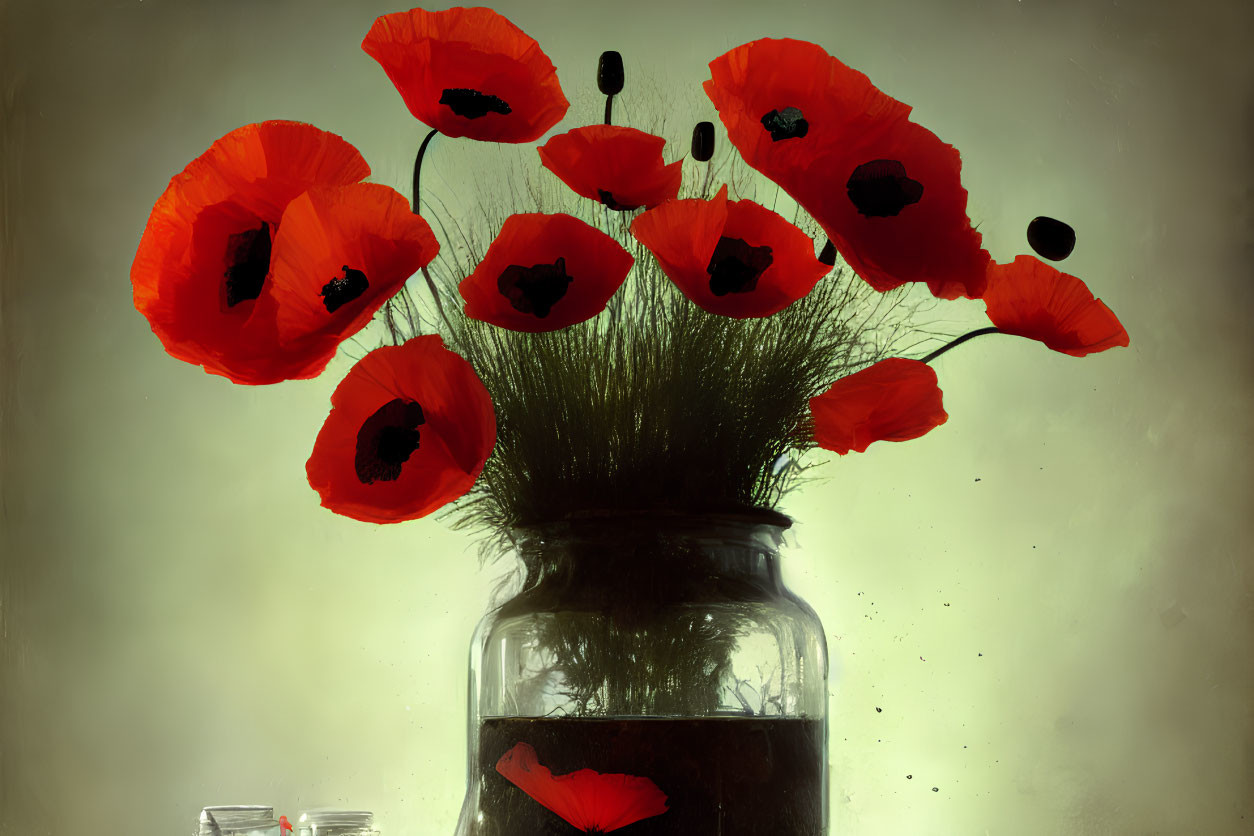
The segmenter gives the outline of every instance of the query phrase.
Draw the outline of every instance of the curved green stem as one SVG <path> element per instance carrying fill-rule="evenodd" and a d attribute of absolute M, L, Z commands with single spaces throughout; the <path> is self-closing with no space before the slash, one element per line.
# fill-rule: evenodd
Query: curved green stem
<path fill-rule="evenodd" d="M 928 363 L 953 348 L 975 337 L 985 334 L 1000 333 L 998 328 L 994 326 L 990 326 L 983 328 L 974 330 L 956 338 L 949 343 L 937 349 L 922 359 L 921 362 Z"/>

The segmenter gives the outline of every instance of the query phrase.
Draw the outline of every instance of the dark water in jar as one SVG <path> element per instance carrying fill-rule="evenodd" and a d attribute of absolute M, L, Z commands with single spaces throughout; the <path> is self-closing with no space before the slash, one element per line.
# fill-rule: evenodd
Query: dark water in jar
<path fill-rule="evenodd" d="M 501 756 L 522 741 L 535 748 L 539 762 L 556 776 L 587 768 L 603 773 L 623 773 L 650 778 L 667 796 L 668 812 L 612 831 L 618 836 L 821 836 L 826 802 L 825 780 L 824 726 L 821 720 L 747 717 L 690 719 L 672 718 L 590 719 L 578 718 L 496 718 L 483 721 L 480 732 L 481 796 L 482 821 L 470 831 L 477 836 L 571 836 L 580 832 L 504 778 L 494 767 Z"/>

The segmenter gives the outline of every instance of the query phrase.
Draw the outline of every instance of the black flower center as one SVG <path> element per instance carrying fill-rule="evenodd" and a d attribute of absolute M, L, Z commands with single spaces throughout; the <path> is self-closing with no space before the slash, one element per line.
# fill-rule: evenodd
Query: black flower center
<path fill-rule="evenodd" d="M 396 398 L 381 407 L 362 423 L 357 435 L 354 464 L 358 479 L 364 484 L 371 484 L 376 481 L 395 481 L 400 475 L 402 466 L 419 446 L 420 434 L 416 427 L 426 422 L 421 406 L 415 401 Z"/>
<path fill-rule="evenodd" d="M 567 275 L 564 257 L 560 257 L 552 264 L 539 264 L 529 267 L 510 265 L 498 276 L 498 291 L 510 301 L 513 307 L 520 312 L 533 314 L 539 318 L 547 317 L 555 303 L 565 295 L 573 277 Z"/>
<path fill-rule="evenodd" d="M 324 300 L 324 304 L 328 313 L 333 313 L 340 307 L 357 298 L 368 289 L 369 285 L 366 275 L 362 272 L 345 265 L 341 267 L 345 276 L 334 278 L 323 286 L 319 294 Z"/>
<path fill-rule="evenodd" d="M 773 141 L 779 141 L 784 139 L 804 137 L 807 133 L 809 126 L 800 109 L 790 106 L 780 110 L 772 110 L 763 116 L 760 121 L 764 127 L 770 134 Z"/>
<path fill-rule="evenodd" d="M 259 296 L 270 265 L 271 241 L 268 222 L 262 222 L 259 228 L 229 235 L 226 248 L 223 293 L 225 306 L 229 308 L 243 301 L 255 299 Z"/>
<path fill-rule="evenodd" d="M 923 184 L 908 177 L 904 165 L 897 160 L 873 160 L 857 167 L 847 182 L 847 194 L 860 214 L 869 217 L 889 217 L 898 215 L 903 208 L 920 200 L 924 190 Z"/>
<path fill-rule="evenodd" d="M 611 192 L 599 188 L 597 191 L 601 202 L 610 209 L 616 211 L 632 211 L 641 207 L 639 205 L 629 205 L 618 203 Z"/>
<path fill-rule="evenodd" d="M 484 116 L 488 113 L 509 114 L 511 109 L 508 103 L 498 97 L 468 88 L 448 88 L 443 90 L 439 103 L 446 105 L 457 115 L 470 119 L 476 119 Z"/>
<path fill-rule="evenodd" d="M 725 237 L 720 238 L 706 270 L 710 275 L 710 290 L 716 296 L 723 296 L 729 293 L 745 293 L 753 291 L 761 275 L 773 263 L 772 250 L 769 246 L 752 246 L 742 239 Z"/>

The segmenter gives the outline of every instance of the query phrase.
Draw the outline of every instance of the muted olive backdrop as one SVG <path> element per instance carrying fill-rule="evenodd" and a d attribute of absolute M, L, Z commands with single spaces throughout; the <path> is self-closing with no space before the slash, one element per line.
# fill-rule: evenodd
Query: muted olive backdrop
<path fill-rule="evenodd" d="M 723 3 L 502 0 L 497 8 L 543 44 L 572 96 L 589 92 L 599 51 L 621 50 L 629 67 L 698 92 L 710 58 L 760 35 L 812 39 L 915 107 L 917 119 L 963 151 L 971 214 L 999 261 L 1027 251 L 1022 230 L 1037 213 L 1072 222 L 1080 241 L 1065 269 L 1084 278 L 1126 323 L 1132 347 L 1077 360 L 1014 337 L 981 338 L 937 362 L 950 422 L 925 438 L 842 458 L 783 508 L 799 520 L 785 571 L 826 622 L 833 659 L 830 742 L 834 834 L 1238 834 L 1254 832 L 1251 462 L 1251 171 L 1254 14 L 1249 3 L 1003 0 Z M 324 804 L 372 808 L 390 836 L 450 834 L 463 795 L 466 645 L 501 566 L 479 569 L 469 540 L 429 520 L 385 528 L 362 524 L 320 510 L 303 466 L 349 356 L 312 381 L 243 388 L 168 357 L 132 305 L 128 269 L 150 208 L 170 177 L 227 130 L 268 117 L 307 120 L 359 146 L 381 182 L 403 187 L 421 127 L 359 43 L 375 16 L 404 7 L 382 2 L 33 1 L 0 4 L 3 189 L 3 551 L 0 581 L 0 832 L 3 836 L 190 833 L 201 805 L 263 801 L 287 813 Z M 432 157 L 432 193 L 453 197 L 464 174 L 446 141 Z M 952 330 L 980 317 L 976 302 L 936 308 Z M 629 77 L 621 119 L 649 107 Z M 458 151 L 463 166 L 502 152 L 485 144 Z M 708 106 L 679 116 L 682 126 L 713 114 Z"/>

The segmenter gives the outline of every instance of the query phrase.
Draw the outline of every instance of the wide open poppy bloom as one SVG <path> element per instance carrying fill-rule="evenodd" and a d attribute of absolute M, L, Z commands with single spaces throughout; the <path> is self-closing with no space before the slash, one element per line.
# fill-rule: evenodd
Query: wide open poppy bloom
<path fill-rule="evenodd" d="M 967 193 L 960 183 L 960 154 L 929 131 L 909 120 L 911 108 L 876 89 L 865 75 L 852 70 L 818 46 L 804 41 L 763 39 L 738 47 L 710 63 L 712 78 L 704 84 L 733 142 L 747 163 L 780 185 L 823 226 L 825 232 L 854 271 L 880 292 L 908 282 L 923 281 L 940 298 L 977 297 L 982 294 L 989 257 L 966 214 Z"/>
<path fill-rule="evenodd" d="M 369 174 L 369 168 L 356 149 L 339 137 L 306 124 L 281 120 L 247 125 L 225 135 L 174 177 L 152 210 L 131 269 L 135 306 L 146 318 L 170 355 L 241 383 L 264 383 L 316 375 L 323 366 L 311 367 L 308 357 L 280 350 L 273 318 L 255 315 L 259 299 L 268 293 L 273 246 L 287 205 L 310 187 L 354 184 Z"/>
<path fill-rule="evenodd" d="M 321 495 L 322 505 L 337 513 L 367 522 L 390 523 L 423 517 L 470 491 L 496 441 L 496 420 L 489 394 L 468 362 L 446 348 L 438 335 L 426 335 L 370 352 L 352 368 L 331 396 L 332 407 L 306 466 L 309 484 Z"/>
<path fill-rule="evenodd" d="M 574 827 L 585 832 L 608 833 L 641 820 L 664 814 L 668 809 L 667 796 L 648 778 L 616 773 L 602 774 L 590 769 L 582 769 L 568 774 L 554 776 L 549 769 L 540 764 L 535 749 L 527 743 L 518 743 L 514 748 L 504 754 L 496 764 L 496 770 L 532 798 Z"/>
<path fill-rule="evenodd" d="M 1009 264 L 990 265 L 988 284 L 984 297 L 989 318 L 1001 332 L 1040 341 L 1053 350 L 1078 357 L 1116 347 L 1129 345 L 1129 336 L 1117 317 L 1100 299 L 1096 299 L 1081 279 L 1060 271 L 1030 255 L 1021 255 Z"/>
<path fill-rule="evenodd" d="M 715 106 L 733 144 L 751 166 L 786 188 L 807 172 L 820 148 L 881 131 L 908 117 L 911 108 L 878 90 L 864 74 L 848 67 L 815 44 L 799 40 L 763 38 L 740 46 L 709 62 L 712 77 L 702 85 Z"/>
<path fill-rule="evenodd" d="M 645 206 L 651 208 L 666 200 L 676 198 L 680 190 L 682 161 L 664 165 L 662 154 L 665 139 L 633 128 L 608 125 L 592 125 L 555 136 L 538 149 L 542 163 L 578 194 L 598 201 L 615 211 L 629 211 Z"/>
<path fill-rule="evenodd" d="M 830 268 L 815 257 L 813 241 L 805 233 L 779 215 L 749 200 L 728 202 L 726 184 L 711 200 L 689 199 L 669 201 L 637 217 L 631 225 L 632 234 L 653 253 L 662 269 L 689 299 L 708 312 L 737 318 L 768 317 L 808 294 Z"/>
<path fill-rule="evenodd" d="M 379 16 L 362 42 L 362 48 L 382 66 L 415 117 L 446 136 L 519 144 L 536 140 L 564 117 L 569 106 L 558 81 L 554 66 L 534 39 L 491 8 L 457 8 L 433 12 L 418 9 Z"/>
<path fill-rule="evenodd" d="M 313 188 L 288 205 L 274 243 L 270 297 L 274 300 L 278 337 L 286 349 L 316 338 L 333 349 L 339 342 L 366 326 L 376 311 L 403 286 L 407 279 L 433 259 L 440 248 L 427 222 L 413 213 L 407 199 L 386 185 L 356 184 L 350 186 Z"/>
<path fill-rule="evenodd" d="M 541 332 L 557 330 L 588 319 L 600 313 L 624 281 L 633 263 L 633 257 L 613 238 L 570 215 L 531 213 L 510 215 L 474 272 L 460 283 L 459 290 L 466 302 L 464 309 L 466 316 L 516 331 Z"/>
<path fill-rule="evenodd" d="M 921 361 L 903 358 L 888 358 L 858 372 L 839 379 L 824 393 L 810 400 L 816 444 L 843 455 L 851 451 L 862 452 L 874 441 L 901 441 L 918 438 L 947 421 L 935 370 Z"/>

